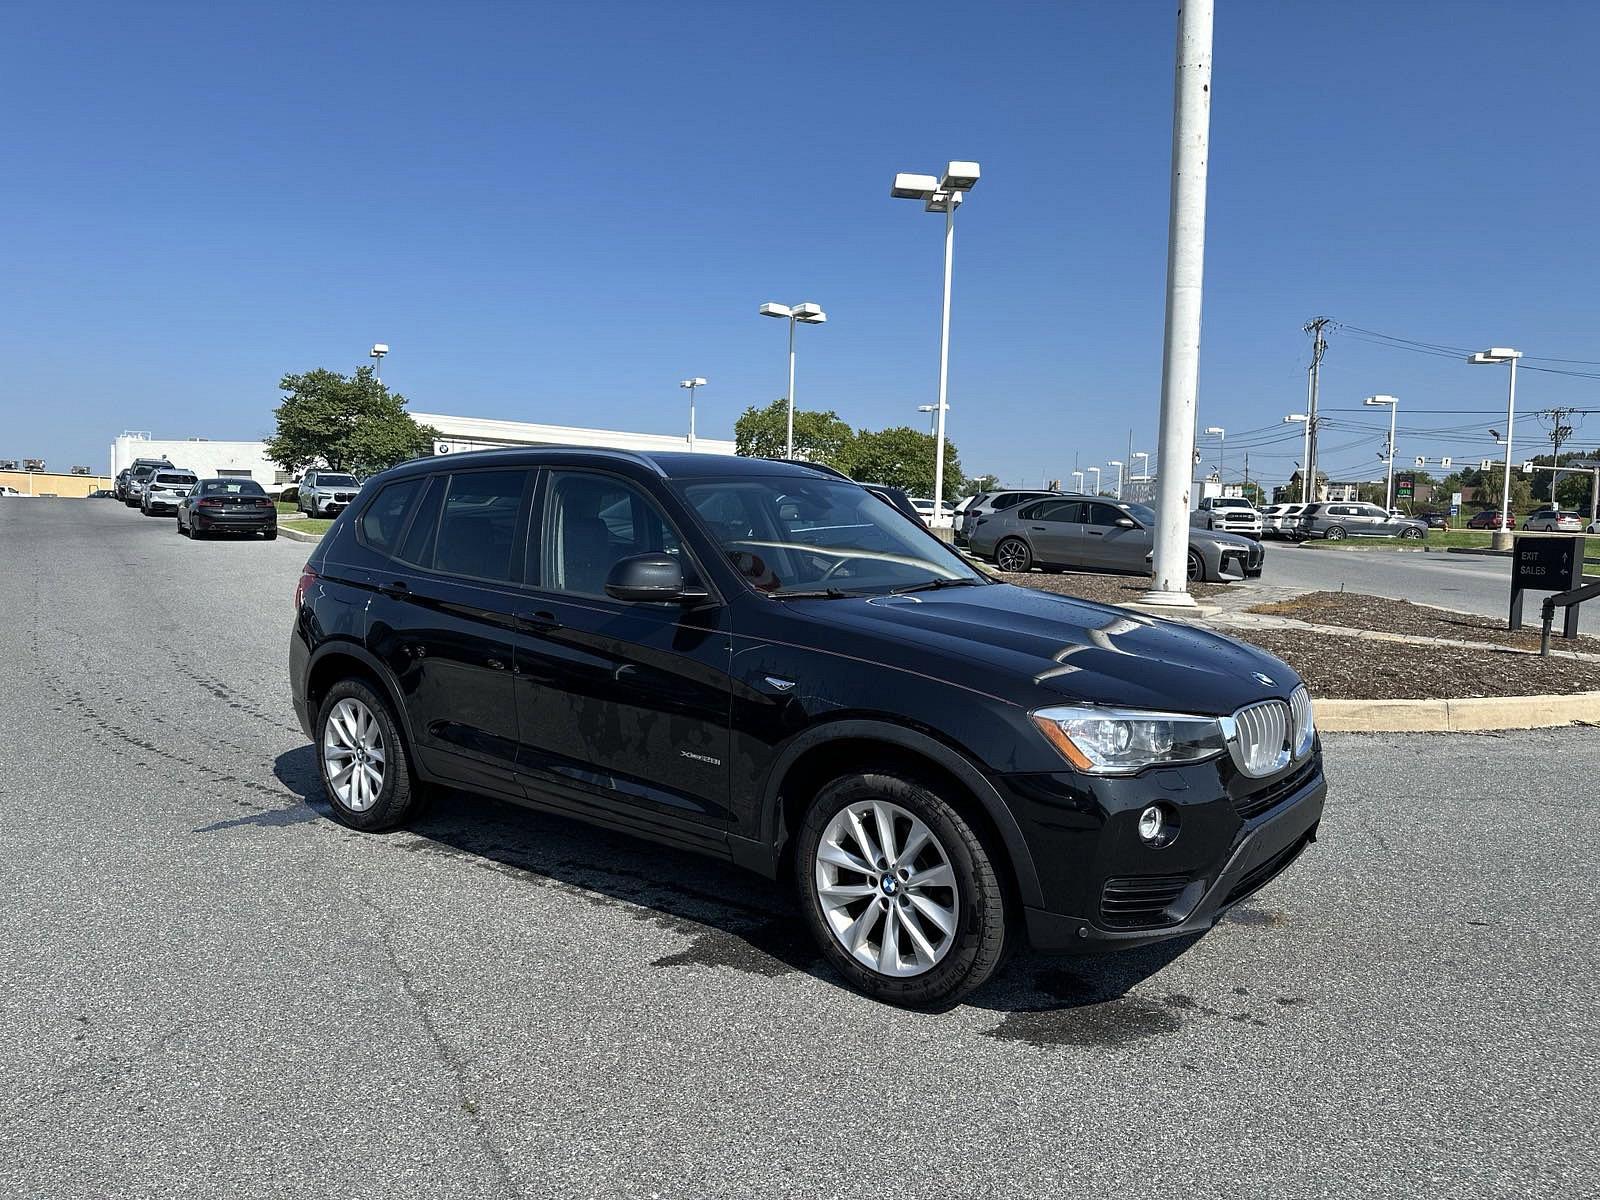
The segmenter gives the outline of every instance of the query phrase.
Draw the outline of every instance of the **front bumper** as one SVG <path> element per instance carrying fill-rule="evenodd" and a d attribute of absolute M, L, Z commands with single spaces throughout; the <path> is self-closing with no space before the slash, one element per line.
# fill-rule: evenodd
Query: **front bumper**
<path fill-rule="evenodd" d="M 1019 816 L 1040 877 L 1043 905 L 1023 908 L 1028 939 L 1035 950 L 1060 953 L 1088 953 L 1136 946 L 1201 932 L 1288 867 L 1316 837 L 1327 795 L 1318 752 L 1311 761 L 1292 768 L 1276 781 L 1247 781 L 1219 762 L 1153 772 L 1134 779 L 1089 781 L 1077 776 L 1036 777 L 1020 788 L 1014 776 L 1003 793 Z M 1137 923 L 1116 918 L 1112 888 L 1156 880 L 1173 880 L 1174 895 L 1163 911 Z M 1133 827 L 1144 805 L 1159 801 L 1171 807 L 1179 818 L 1179 834 L 1171 845 L 1154 850 L 1139 842 Z M 1263 810 L 1244 818 L 1258 806 L 1262 796 L 1271 801 Z"/>

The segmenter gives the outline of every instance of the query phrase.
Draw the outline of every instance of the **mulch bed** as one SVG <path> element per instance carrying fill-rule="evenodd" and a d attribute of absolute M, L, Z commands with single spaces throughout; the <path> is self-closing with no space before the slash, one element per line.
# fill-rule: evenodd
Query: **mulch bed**
<path fill-rule="evenodd" d="M 1513 650 L 1483 651 L 1434 644 L 1378 642 L 1316 632 L 1280 629 L 1230 629 L 1225 632 L 1276 654 L 1297 671 L 1314 697 L 1349 699 L 1451 699 L 1573 693 L 1600 689 L 1600 663 L 1556 657 L 1545 658 Z"/>
<path fill-rule="evenodd" d="M 1522 649 L 1539 649 L 1538 619 L 1540 595 L 1534 594 L 1525 603 L 1525 621 L 1532 623 L 1516 633 L 1506 629 L 1504 621 L 1396 600 L 1354 593 L 1320 591 L 1282 601 L 1252 607 L 1249 612 L 1363 630 L 1423 637 L 1485 642 Z M 1559 636 L 1563 615 L 1558 611 L 1551 648 L 1600 653 L 1600 639 L 1584 637 L 1569 641 Z"/>
<path fill-rule="evenodd" d="M 991 568 L 989 574 L 1005 582 L 1105 604 L 1125 604 L 1140 599 L 1153 582 L 1149 577 L 1141 576 L 1071 572 L 1051 573 L 1036 571 L 1021 573 L 1000 572 Z M 1192 584 L 1188 590 L 1197 600 L 1227 589 L 1227 584 Z"/>

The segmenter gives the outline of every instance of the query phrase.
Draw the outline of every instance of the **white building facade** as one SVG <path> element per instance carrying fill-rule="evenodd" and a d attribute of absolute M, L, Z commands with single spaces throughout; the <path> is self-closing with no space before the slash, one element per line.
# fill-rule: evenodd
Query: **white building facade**
<path fill-rule="evenodd" d="M 456 454 L 476 450 L 542 446 L 573 446 L 650 452 L 691 451 L 688 436 L 640 433 L 433 414 L 412 412 L 413 419 L 440 432 L 432 447 L 434 455 Z M 253 479 L 271 494 L 297 481 L 298 476 L 285 471 L 267 458 L 264 441 L 215 441 L 201 438 L 155 439 L 143 432 L 125 432 L 112 442 L 110 458 L 113 477 L 137 459 L 166 457 L 174 466 L 191 470 L 201 477 L 233 476 Z M 697 453 L 734 455 L 734 441 L 696 436 L 692 450 Z"/>

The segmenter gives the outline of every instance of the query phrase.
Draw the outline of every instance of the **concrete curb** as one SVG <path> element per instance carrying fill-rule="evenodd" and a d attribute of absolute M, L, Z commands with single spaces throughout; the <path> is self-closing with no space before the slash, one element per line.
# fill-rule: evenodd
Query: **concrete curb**
<path fill-rule="evenodd" d="M 322 540 L 323 535 L 319 533 L 313 533 L 287 528 L 280 522 L 278 529 L 279 536 L 298 541 L 314 543 Z"/>
<path fill-rule="evenodd" d="M 1497 698 L 1470 698 L 1443 700 L 1368 700 L 1314 699 L 1313 705 L 1317 726 L 1321 732 L 1454 732 L 1551 728 L 1577 723 L 1600 724 L 1600 691 L 1561 695 L 1543 695 Z"/>

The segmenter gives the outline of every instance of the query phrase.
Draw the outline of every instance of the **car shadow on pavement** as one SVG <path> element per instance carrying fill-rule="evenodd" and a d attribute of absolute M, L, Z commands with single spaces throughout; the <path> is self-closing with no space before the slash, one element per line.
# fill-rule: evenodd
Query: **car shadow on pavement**
<path fill-rule="evenodd" d="M 407 852 L 441 855 L 504 875 L 525 885 L 551 888 L 683 935 L 686 947 L 652 961 L 651 966 L 668 969 L 694 965 L 726 968 L 769 979 L 798 971 L 840 987 L 847 986 L 819 954 L 786 886 L 719 860 L 666 847 L 482 795 L 443 789 L 406 828 L 374 837 Z M 1196 940 L 1189 938 L 1114 954 L 1072 958 L 1045 958 L 1017 953 L 990 981 L 964 1000 L 967 1005 L 1019 1015 L 1046 1014 L 1122 1001 L 1129 990 L 1172 961 Z M 292 817 L 269 817 L 255 822 L 276 825 L 331 818 L 310 745 L 280 754 L 273 767 L 277 779 L 307 805 Z"/>

